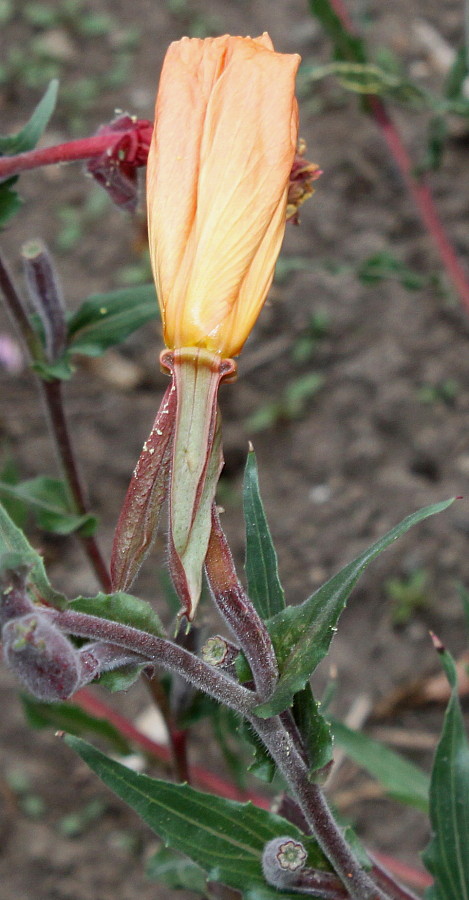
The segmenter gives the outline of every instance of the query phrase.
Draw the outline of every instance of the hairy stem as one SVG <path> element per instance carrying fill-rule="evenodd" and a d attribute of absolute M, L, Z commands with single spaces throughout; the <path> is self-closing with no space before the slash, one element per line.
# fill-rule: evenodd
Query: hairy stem
<path fill-rule="evenodd" d="M 288 734 L 277 717 L 265 720 L 251 715 L 249 721 L 269 751 L 289 785 L 301 808 L 314 836 L 353 900 L 391 900 L 389 893 L 383 891 L 360 865 L 353 852 L 345 840 L 330 811 L 320 787 L 309 780 L 307 768 Z"/>
<path fill-rule="evenodd" d="M 61 630 L 73 635 L 107 641 L 132 651 L 174 673 L 180 675 L 192 685 L 247 718 L 269 751 L 292 790 L 315 837 L 353 900 L 390 900 L 394 896 L 382 890 L 362 868 L 344 838 L 330 811 L 320 788 L 309 780 L 307 768 L 291 737 L 277 717 L 266 720 L 260 719 L 253 712 L 258 700 L 257 696 L 186 650 L 167 640 L 129 626 L 70 610 L 61 611 L 49 608 L 43 611 Z"/>
<path fill-rule="evenodd" d="M 63 631 L 76 636 L 99 639 L 113 643 L 139 654 L 151 662 L 157 663 L 167 670 L 180 675 L 196 688 L 208 694 L 221 703 L 245 716 L 250 715 L 258 701 L 256 695 L 188 651 L 170 641 L 139 630 L 135 628 L 97 617 L 69 610 L 61 611 L 50 608 L 44 611 L 53 622 Z"/>
<path fill-rule="evenodd" d="M 212 511 L 212 528 L 205 563 L 206 572 L 216 606 L 234 634 L 250 666 L 259 698 L 262 702 L 270 697 L 277 681 L 278 671 L 275 653 L 266 627 L 243 588 L 238 579 L 230 549 L 220 523 L 218 512 L 213 504 Z"/>
<path fill-rule="evenodd" d="M 331 874 L 317 870 L 306 869 L 298 874 L 293 890 L 305 895 L 309 895 L 322 900 L 347 900 L 348 896 L 348 892 L 339 880 L 334 878 Z M 284 889 L 291 890 L 291 887 Z"/>

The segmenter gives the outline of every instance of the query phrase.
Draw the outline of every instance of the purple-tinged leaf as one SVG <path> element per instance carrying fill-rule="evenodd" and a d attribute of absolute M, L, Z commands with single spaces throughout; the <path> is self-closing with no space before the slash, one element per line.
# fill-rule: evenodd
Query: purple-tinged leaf
<path fill-rule="evenodd" d="M 172 383 L 167 389 L 149 436 L 145 442 L 142 452 L 135 468 L 118 521 L 114 538 L 111 561 L 111 579 L 114 590 L 125 590 L 131 585 L 152 545 L 157 529 L 160 511 L 166 495 L 169 476 L 176 407 L 176 393 Z"/>

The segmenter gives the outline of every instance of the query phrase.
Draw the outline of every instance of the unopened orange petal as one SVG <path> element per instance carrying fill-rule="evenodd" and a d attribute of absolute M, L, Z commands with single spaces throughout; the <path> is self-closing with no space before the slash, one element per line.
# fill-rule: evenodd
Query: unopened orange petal
<path fill-rule="evenodd" d="M 240 350 L 264 301 L 272 277 L 284 227 L 285 196 L 297 141 L 297 110 L 293 87 L 300 57 L 275 52 L 268 34 L 253 39 L 226 36 L 204 40 L 185 39 L 170 46 L 162 73 L 156 111 L 156 126 L 148 163 L 148 200 L 150 251 L 163 317 L 165 340 L 170 348 L 199 346 L 228 356 Z M 283 224 L 278 210 L 283 208 Z"/>

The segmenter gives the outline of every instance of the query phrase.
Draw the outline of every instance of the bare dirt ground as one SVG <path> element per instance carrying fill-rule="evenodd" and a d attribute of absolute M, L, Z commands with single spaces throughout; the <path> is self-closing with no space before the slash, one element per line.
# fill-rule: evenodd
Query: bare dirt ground
<path fill-rule="evenodd" d="M 255 442 L 265 503 L 288 597 L 296 603 L 390 527 L 417 508 L 451 496 L 469 494 L 468 416 L 469 320 L 441 276 L 440 262 L 373 122 L 360 111 L 356 100 L 330 79 L 311 88 L 301 82 L 301 133 L 308 143 L 308 154 L 324 171 L 314 199 L 304 209 L 300 228 L 288 227 L 280 272 L 268 304 L 241 358 L 238 383 L 223 390 L 226 469 L 222 484 L 225 521 L 237 559 L 242 563 L 243 539 L 240 492 L 247 441 Z M 57 60 L 64 90 L 46 137 L 50 143 L 91 132 L 120 108 L 151 119 L 159 69 L 168 42 L 186 33 L 259 33 L 268 29 L 278 50 L 300 52 L 306 62 L 328 61 L 329 45 L 303 0 L 169 3 L 162 0 L 89 0 L 75 17 L 58 16 L 45 27 L 34 13 L 40 5 L 20 0 L 1 32 L 0 131 L 19 129 L 41 95 L 37 72 Z M 80 765 L 52 734 L 32 732 L 26 727 L 12 677 L 2 668 L 0 691 L 0 893 L 4 900 L 143 900 L 167 894 L 144 879 L 142 862 L 156 845 L 156 839 Z M 375 562 L 356 589 L 334 642 L 330 660 L 338 669 L 338 713 L 345 715 L 357 693 L 376 705 L 395 688 L 438 668 L 427 635 L 431 627 L 457 656 L 468 644 L 456 583 L 469 584 L 469 506 L 463 498 L 446 513 L 426 521 Z M 132 276 L 148 280 L 140 239 L 142 212 L 134 219 L 98 199 L 99 191 L 75 164 L 21 177 L 24 208 L 1 238 L 2 247 L 20 284 L 19 248 L 23 241 L 41 235 L 53 250 L 69 307 L 73 309 L 90 293 L 119 286 Z M 162 342 L 156 323 L 141 330 L 99 366 L 83 365 L 67 388 L 67 406 L 94 511 L 101 517 L 101 543 L 107 553 L 127 482 L 165 387 L 156 361 Z M 438 88 L 442 81 L 418 38 L 416 25 L 423 19 L 454 47 L 461 43 L 463 10 L 460 3 L 392 0 L 356 4 L 371 47 L 388 46 L 423 85 Z M 1 431 L 5 449 L 17 456 L 22 477 L 55 472 L 55 463 L 32 382 L 27 373 L 1 376 Z M 343 806 L 369 845 L 414 864 L 429 835 L 421 815 L 364 796 L 363 779 L 345 766 L 336 791 L 351 790 L 356 804 Z M 449 139 L 442 167 L 431 178 L 441 216 L 461 257 L 468 255 L 467 198 L 469 191 L 467 135 L 458 131 Z M 54 539 L 32 530 L 34 541 L 44 551 L 52 581 L 71 596 L 94 591 L 96 584 L 74 539 Z M 428 766 L 443 710 L 399 711 L 386 725 L 402 737 L 412 757 Z M 313 371 L 322 376 L 321 388 L 294 413 L 254 432 L 252 418 Z M 397 277 L 366 285 L 358 275 L 363 264 L 377 252 L 387 252 L 424 279 L 424 289 L 410 291 Z M 392 111 L 416 162 L 425 154 L 426 113 Z M 103 808 L 75 840 L 64 833 L 63 818 L 98 798 Z M 149 601 L 157 594 L 156 560 L 164 558 L 163 536 L 137 587 Z M 399 597 L 423 602 L 396 628 L 389 580 L 397 579 Z M 147 704 L 139 688 L 112 700 L 130 716 Z M 89 14 L 111 17 L 111 27 L 85 32 Z M 312 345 L 311 323 L 325 322 L 324 334 Z M 128 74 L 117 71 L 127 53 Z"/>

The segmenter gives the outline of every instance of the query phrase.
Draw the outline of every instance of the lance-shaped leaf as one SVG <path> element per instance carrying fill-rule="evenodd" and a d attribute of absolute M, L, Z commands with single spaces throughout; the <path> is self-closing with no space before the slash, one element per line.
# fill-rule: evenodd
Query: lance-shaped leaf
<path fill-rule="evenodd" d="M 301 690 L 327 652 L 334 634 L 337 623 L 352 590 L 361 574 L 372 560 L 412 527 L 430 516 L 447 509 L 453 503 L 453 499 L 424 508 L 409 516 L 328 581 L 303 603 L 295 607 L 290 606 L 273 618 L 268 625 L 279 663 L 281 674 L 278 684 L 270 700 L 256 708 L 256 713 L 262 717 L 268 717 L 279 713 L 291 705 L 295 693 Z"/>
<path fill-rule="evenodd" d="M 111 594 L 100 593 L 95 597 L 81 597 L 69 602 L 69 609 L 89 615 L 96 616 L 136 628 L 140 630 L 160 637 L 164 636 L 164 628 L 155 610 L 145 601 L 123 592 L 118 592 Z"/>
<path fill-rule="evenodd" d="M 70 319 L 68 325 L 69 347 L 70 352 L 91 356 L 99 356 L 108 348 L 120 343 L 141 326 L 157 317 L 158 311 L 155 288 L 152 284 L 120 289 L 102 294 L 95 294 L 88 297 Z"/>
<path fill-rule="evenodd" d="M 159 617 L 153 608 L 144 600 L 118 590 L 115 594 L 98 594 L 94 597 L 79 597 L 75 600 L 70 601 L 69 608 L 89 616 L 98 616 L 103 619 L 108 619 L 112 622 L 118 622 L 122 625 L 127 625 L 160 637 L 164 636 L 164 629 Z"/>
<path fill-rule="evenodd" d="M 172 574 L 188 620 L 192 620 L 201 592 L 202 572 L 211 530 L 211 508 L 223 462 L 221 443 L 221 421 L 217 409 L 217 398 L 220 381 L 234 371 L 234 364 L 204 350 L 191 348 L 167 354 L 163 360 L 172 369 L 176 387 L 177 404 L 171 476 L 170 505 L 170 561 Z"/>
<path fill-rule="evenodd" d="M 59 83 L 57 79 L 52 79 L 44 95 L 40 100 L 27 123 L 16 135 L 0 137 L 0 154 L 14 155 L 34 148 L 45 130 L 55 107 L 57 96 Z"/>
<path fill-rule="evenodd" d="M 148 878 L 162 883 L 173 889 L 182 889 L 191 890 L 204 896 L 206 887 L 206 875 L 201 868 L 186 857 L 176 853 L 168 848 L 160 847 L 158 851 L 151 857 L 146 866 L 145 873 Z"/>
<path fill-rule="evenodd" d="M 284 592 L 278 574 L 277 556 L 270 532 L 260 494 L 256 458 L 254 451 L 249 450 L 245 470 L 243 495 L 246 530 L 246 548 L 245 567 L 248 589 L 248 594 L 256 609 L 263 619 L 270 618 L 285 608 Z"/>
<path fill-rule="evenodd" d="M 363 733 L 348 728 L 345 724 L 332 719 L 332 731 L 336 741 L 356 764 L 367 771 L 381 784 L 388 795 L 400 802 L 414 807 L 424 812 L 428 811 L 430 779 L 427 774 L 405 758 Z"/>
<path fill-rule="evenodd" d="M 0 560 L 10 554 L 15 554 L 22 565 L 30 567 L 28 583 L 32 594 L 32 599 L 42 601 L 59 609 L 65 606 L 66 602 L 65 597 L 52 588 L 46 574 L 42 558 L 32 547 L 23 533 L 14 523 L 0 502 Z"/>
<path fill-rule="evenodd" d="M 294 826 L 282 818 L 248 803 L 239 803 L 198 791 L 185 784 L 169 783 L 132 772 L 78 738 L 67 736 L 66 741 L 104 782 L 112 790 L 135 810 L 139 815 L 161 838 L 167 846 L 185 854 L 205 871 L 209 879 L 243 890 L 265 885 L 261 865 L 262 852 L 266 843 L 276 837 L 287 834 L 307 847 L 309 864 L 317 868 L 329 868 L 315 841 L 306 837 Z M 269 897 L 278 897 L 277 891 L 271 891 Z M 287 900 L 289 894 L 281 895 Z"/>
<path fill-rule="evenodd" d="M 34 148 L 46 128 L 55 107 L 59 82 L 55 79 L 50 82 L 43 97 L 39 102 L 25 126 L 16 135 L 0 136 L 0 155 L 14 155 Z M 6 223 L 21 207 L 21 200 L 13 187 L 18 179 L 17 175 L 0 182 L 0 227 L 3 227 Z"/>
<path fill-rule="evenodd" d="M 0 481 L 0 496 L 23 501 L 33 512 L 39 527 L 56 534 L 66 535 L 78 530 L 84 535 L 89 536 L 95 532 L 97 524 L 96 518 L 91 514 L 77 514 L 70 507 L 70 500 L 66 486 L 62 480 L 44 476 L 39 476 L 14 485 Z"/>
<path fill-rule="evenodd" d="M 113 588 L 117 590 L 126 590 L 134 580 L 144 559 L 151 547 L 156 534 L 161 507 L 165 499 L 168 485 L 176 405 L 176 397 L 173 383 L 167 389 L 150 434 L 145 443 L 131 480 L 118 521 L 114 538 L 111 560 L 111 576 Z"/>
<path fill-rule="evenodd" d="M 454 660 L 435 638 L 435 643 L 451 688 L 451 696 L 446 712 L 441 737 L 435 754 L 430 787 L 430 819 L 433 833 L 431 841 L 423 855 L 425 865 L 435 879 L 435 884 L 425 892 L 425 900 L 469 900 L 469 748 L 458 693 L 457 675 Z"/>
<path fill-rule="evenodd" d="M 335 11 L 333 2 L 330 0 L 309 0 L 309 5 L 312 15 L 318 18 L 329 37 L 333 43 L 334 47 L 334 59 L 353 61 L 353 62 L 362 63 L 366 62 L 366 51 L 365 46 L 361 38 L 351 33 L 345 26 Z"/>
<path fill-rule="evenodd" d="M 332 761 L 333 747 L 331 729 L 329 723 L 320 712 L 320 705 L 314 698 L 309 683 L 304 689 L 295 695 L 293 707 L 293 714 L 304 743 L 308 758 L 310 770 L 310 779 L 316 781 L 323 782 L 327 776 Z"/>
<path fill-rule="evenodd" d="M 61 730 L 79 736 L 98 737 L 105 740 L 112 750 L 122 755 L 128 755 L 131 751 L 131 747 L 115 726 L 110 723 L 105 719 L 94 716 L 88 713 L 75 704 L 66 702 L 50 703 L 41 702 L 23 693 L 20 697 L 25 715 L 28 723 L 31 728 L 39 729 L 52 728 L 56 731 Z"/>

